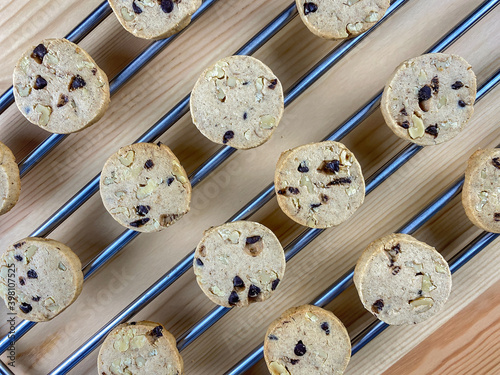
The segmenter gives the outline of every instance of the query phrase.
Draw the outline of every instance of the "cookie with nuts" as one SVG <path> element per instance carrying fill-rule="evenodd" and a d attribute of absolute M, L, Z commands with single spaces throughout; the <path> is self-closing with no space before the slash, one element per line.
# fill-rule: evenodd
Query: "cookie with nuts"
<path fill-rule="evenodd" d="M 157 39 L 166 38 L 182 30 L 190 23 L 192 14 L 201 6 L 202 0 L 108 0 L 111 7 L 118 20 L 125 29 L 137 37 L 145 39 Z"/>
<path fill-rule="evenodd" d="M 450 270 L 446 261 L 434 248 L 406 234 L 392 234 L 383 237 L 373 242 L 366 248 L 357 262 L 354 273 L 354 282 L 360 298 L 365 308 L 379 319 L 390 325 L 416 324 L 425 321 L 442 309 L 450 294 L 452 282 Z"/>
<path fill-rule="evenodd" d="M 433 53 L 420 56 L 403 62 L 392 75 L 386 84 L 381 101 L 381 111 L 388 126 L 398 137 L 422 146 L 439 144 L 450 140 L 456 136 L 463 130 L 473 113 L 473 106 L 476 94 L 476 77 L 470 65 L 461 56 L 439 53 Z"/>
<path fill-rule="evenodd" d="M 123 374 L 146 375 L 181 375 L 183 372 L 183 361 L 176 346 L 176 341 L 173 335 L 164 328 L 161 324 L 148 321 L 141 321 L 122 324 L 118 325 L 105 339 L 100 349 L 97 362 L 99 374 Z"/>
<path fill-rule="evenodd" d="M 206 231 L 195 252 L 193 267 L 198 284 L 202 290 L 214 303 L 227 307 L 243 307 L 255 302 L 260 302 L 269 299 L 278 286 L 284 275 L 286 264 L 283 249 L 279 241 L 272 231 L 259 223 L 247 221 L 238 221 L 211 228 Z"/>
<path fill-rule="evenodd" d="M 326 228 L 338 225 L 350 218 L 363 202 L 365 194 L 365 185 L 361 167 L 352 152 L 339 142 L 327 141 L 303 145 L 282 153 L 277 163 L 275 175 L 275 187 L 278 203 L 284 213 L 299 224 L 314 228 Z"/>
<path fill-rule="evenodd" d="M 325 375 L 342 375 L 351 358 L 351 346 L 348 332 L 342 323 L 332 312 L 313 305 L 304 305 L 298 307 L 294 307 L 287 310 L 268 327 L 264 343 L 264 356 L 268 369 L 272 375 L 308 375 L 312 374 Z"/>
<path fill-rule="evenodd" d="M 10 311 L 17 314 L 20 318 L 37 322 L 47 321 L 52 319 L 63 311 L 75 301 L 81 292 L 83 283 L 83 276 L 80 259 L 69 247 L 55 240 L 32 237 L 28 237 L 12 245 L 2 256 L 0 260 L 0 296 L 5 302 Z M 11 289 L 14 282 L 14 290 Z"/>
<path fill-rule="evenodd" d="M 297 9 L 302 20 L 309 30 L 316 35 L 322 38 L 329 39 L 343 39 L 356 36 L 366 31 L 370 28 L 383 17 L 390 4 L 390 0 L 296 0 Z"/>
<path fill-rule="evenodd" d="M 150 143 L 137 143 L 122 148 L 108 159 L 103 168 L 100 181 L 100 192 L 105 207 L 115 220 L 127 228 L 141 232 L 158 232 L 171 225 L 182 218 L 189 210 L 192 189 L 186 172 L 173 152 L 166 146 L 160 143 L 158 145 Z"/>
<path fill-rule="evenodd" d="M 14 70 L 13 77 L 13 90 L 16 103 L 22 114 L 32 123 L 52 133 L 65 134 L 79 131 L 97 122 L 104 114 L 108 107 L 110 100 L 109 84 L 106 74 L 97 65 L 88 53 L 75 44 L 65 39 L 46 39 L 36 46 L 32 47 L 22 55 Z"/>
<path fill-rule="evenodd" d="M 500 148 L 490 149 L 478 150 L 469 158 L 466 170 L 462 194 L 462 202 L 467 215 L 474 225 L 486 231 L 496 233 L 500 233 Z"/>
<path fill-rule="evenodd" d="M 21 188 L 19 169 L 12 151 L 7 146 L 0 142 L 0 216 L 10 211 L 15 205 L 19 199 Z"/>
<path fill-rule="evenodd" d="M 232 56 L 223 59 L 206 69 L 199 77 L 191 93 L 190 105 L 192 120 L 201 133 L 213 142 L 230 146 L 239 149 L 247 149 L 256 147 L 268 141 L 274 132 L 280 121 L 284 110 L 284 98 L 282 85 L 270 68 L 258 60 L 250 56 Z"/>

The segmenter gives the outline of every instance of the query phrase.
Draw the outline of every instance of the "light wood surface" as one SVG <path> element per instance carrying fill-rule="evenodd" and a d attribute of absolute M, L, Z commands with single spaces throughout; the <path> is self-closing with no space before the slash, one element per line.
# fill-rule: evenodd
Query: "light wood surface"
<path fill-rule="evenodd" d="M 288 108 L 272 140 L 255 150 L 239 151 L 193 191 L 192 211 L 176 225 L 158 234 L 142 234 L 85 283 L 83 293 L 69 309 L 51 322 L 39 324 L 17 343 L 16 374 L 46 374 L 196 246 L 205 228 L 224 222 L 272 181 L 275 163 L 281 151 L 308 142 L 320 140 L 381 89 L 390 73 L 402 60 L 419 55 L 480 4 L 481 0 L 411 0 Z M 104 119 L 89 129 L 70 136 L 23 179 L 20 203 L 8 214 L 0 217 L 0 250 L 30 233 L 98 173 L 108 156 L 122 146 L 132 142 L 189 92 L 203 67 L 233 52 L 290 4 L 290 0 L 221 0 L 116 94 Z M 309 302 L 355 264 L 358 255 L 370 241 L 395 230 L 463 174 L 467 157 L 478 148 L 500 144 L 498 112 L 500 93 L 498 87 L 477 104 L 474 116 L 464 133 L 446 144 L 426 148 L 371 194 L 353 218 L 337 228 L 328 230 L 289 263 L 283 284 L 271 300 L 231 312 L 183 352 L 187 374 L 222 374 L 263 340 L 267 325 L 286 308 Z M 499 337 L 500 241 L 496 241 L 454 276 L 454 288 L 445 309 L 430 321 L 411 327 L 391 327 L 352 358 L 347 374 L 500 374 Z M 63 36 L 95 8 L 101 0 L 0 0 L 0 93 L 11 86 L 11 72 L 20 53 L 43 38 Z M 313 36 L 297 18 L 254 55 L 271 67 L 286 89 L 336 45 Z M 86 264 L 124 230 L 106 213 L 98 193 L 50 236 L 69 245 Z M 163 323 L 177 337 L 215 306 L 201 293 L 191 270 L 135 317 Z M 112 15 L 80 43 L 111 78 L 149 44 L 125 32 Z M 366 178 L 407 144 L 389 132 L 378 110 L 342 141 L 356 154 Z M 449 49 L 470 62 L 481 83 L 500 67 L 500 9 L 496 9 Z M 480 233 L 467 219 L 458 197 L 418 232 L 415 237 L 436 247 L 448 258 Z M 173 149 L 189 174 L 219 148 L 197 132 L 187 115 L 159 139 Z M 0 140 L 10 146 L 19 161 L 49 134 L 28 123 L 13 104 L 0 118 Z M 352 337 L 374 319 L 362 307 L 352 286 L 328 307 L 343 320 Z M 271 228 L 285 245 L 303 230 L 282 214 L 274 199 L 252 218 Z M 76 374 L 96 374 L 96 350 L 72 371 Z M 7 333 L 6 310 L 2 303 L 0 310 L 0 334 Z M 267 371 L 262 361 L 248 373 L 264 375 Z"/>

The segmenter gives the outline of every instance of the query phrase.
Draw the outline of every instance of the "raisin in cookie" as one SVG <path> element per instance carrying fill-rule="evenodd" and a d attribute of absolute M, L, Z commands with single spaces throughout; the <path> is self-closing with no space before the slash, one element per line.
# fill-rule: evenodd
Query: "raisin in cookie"
<path fill-rule="evenodd" d="M 282 153 L 278 161 L 275 174 L 275 186 L 279 206 L 288 216 L 299 224 L 314 228 L 325 228 L 338 225 L 351 217 L 364 201 L 365 191 L 365 185 L 360 165 L 352 153 L 341 143 L 330 141 L 306 144 Z"/>
<path fill-rule="evenodd" d="M 13 77 L 14 94 L 16 103 L 22 114 L 31 122 L 52 133 L 65 134 L 79 131 L 97 122 L 104 114 L 110 102 L 110 94 L 107 76 L 97 65 L 88 53 L 75 44 L 65 39 L 45 39 L 37 46 L 31 48 L 25 52 L 15 67 Z"/>
<path fill-rule="evenodd" d="M 327 39 L 342 39 L 358 35 L 364 32 L 370 28 L 379 20 L 383 17 L 390 4 L 390 0 L 296 0 L 297 7 L 300 17 L 309 30 L 317 36 Z"/>
<path fill-rule="evenodd" d="M 330 311 L 311 305 L 305 305 L 289 309 L 270 325 L 267 331 L 264 344 L 264 357 L 269 370 L 272 375 L 339 375 L 343 373 L 349 362 L 351 354 L 351 346 L 348 332 L 340 320 Z"/>
<path fill-rule="evenodd" d="M 14 156 L 10 149 L 2 143 L 0 141 L 0 216 L 10 211 L 15 205 L 19 199 L 21 188 L 19 169 Z"/>
<path fill-rule="evenodd" d="M 284 274 L 286 264 L 283 250 L 279 241 L 272 231 L 259 223 L 247 221 L 238 221 L 211 228 L 205 232 L 203 238 L 196 249 L 193 266 L 197 281 L 202 290 L 213 302 L 226 307 L 238 306 L 239 307 L 246 306 L 251 303 L 263 301 L 269 298 L 278 285 Z"/>
<path fill-rule="evenodd" d="M 225 144 L 238 149 L 247 149 L 259 146 L 267 141 L 272 135 L 278 125 L 284 110 L 284 101 L 283 90 L 280 82 L 269 68 L 259 60 L 249 56 L 233 56 L 222 59 L 208 68 L 201 74 L 192 91 L 190 103 L 192 120 L 202 134 L 215 143 Z"/>
<path fill-rule="evenodd" d="M 191 15 L 201 6 L 202 0 L 108 0 L 118 20 L 125 29 L 137 37 L 147 39 L 157 39 L 169 37 L 185 28 L 191 22 Z"/>
<path fill-rule="evenodd" d="M 500 149 L 477 150 L 470 158 L 466 169 L 462 195 L 462 202 L 467 215 L 473 224 L 486 231 L 500 233 Z"/>
<path fill-rule="evenodd" d="M 437 313 L 443 306 L 449 297 L 452 282 L 450 270 L 446 261 L 434 248 L 406 234 L 391 234 L 372 242 L 365 250 L 357 262 L 354 274 L 354 282 L 364 307 L 379 319 L 391 325 L 416 324 L 424 321 Z"/>
<path fill-rule="evenodd" d="M 70 248 L 63 244 L 54 240 L 33 237 L 29 237 L 12 245 L 2 256 L 0 263 L 0 295 L 4 300 L 9 310 L 15 313 L 22 319 L 39 322 L 50 320 L 59 314 L 74 302 L 82 290 L 83 278 L 80 259 Z M 11 284 L 15 284 L 14 289 L 11 289 Z"/>
<path fill-rule="evenodd" d="M 169 226 L 177 221 L 188 212 L 191 196 L 191 185 L 184 169 L 175 155 L 169 148 L 161 143 L 157 145 L 150 143 L 138 143 L 122 148 L 108 159 L 104 166 L 101 174 L 100 187 L 101 196 L 105 207 L 115 220 L 129 229 L 142 232 L 157 232 Z"/>
<path fill-rule="evenodd" d="M 146 375 L 181 375 L 183 372 L 183 361 L 176 347 L 176 341 L 172 334 L 165 329 L 161 324 L 148 321 L 142 321 L 136 323 L 134 322 L 118 325 L 105 339 L 100 349 L 98 357 L 98 370 L 99 374 L 106 374 L 113 375 L 123 374 Z"/>
<path fill-rule="evenodd" d="M 381 101 L 381 110 L 387 124 L 394 133 L 401 138 L 422 146 L 439 144 L 454 138 L 465 126 L 472 115 L 476 92 L 476 78 L 470 65 L 460 56 L 439 53 L 423 55 L 406 61 L 398 67 L 386 84 Z"/>

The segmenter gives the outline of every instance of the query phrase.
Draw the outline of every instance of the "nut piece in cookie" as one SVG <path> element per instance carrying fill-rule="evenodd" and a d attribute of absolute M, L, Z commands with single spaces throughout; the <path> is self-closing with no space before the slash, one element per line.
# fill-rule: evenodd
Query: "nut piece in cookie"
<path fill-rule="evenodd" d="M 198 284 L 204 293 L 215 303 L 225 307 L 246 306 L 252 303 L 264 301 L 270 297 L 277 288 L 283 278 L 286 264 L 283 250 L 281 244 L 272 231 L 259 223 L 247 221 L 238 221 L 211 228 L 206 231 L 195 252 L 193 267 Z"/>
<path fill-rule="evenodd" d="M 450 294 L 452 281 L 450 270 L 446 261 L 434 248 L 406 234 L 391 234 L 372 242 L 363 252 L 356 265 L 354 275 L 354 283 L 364 307 L 379 319 L 391 325 L 417 324 L 430 318 L 442 309 Z"/>
<path fill-rule="evenodd" d="M 10 211 L 16 204 L 19 198 L 21 189 L 21 183 L 19 169 L 12 151 L 7 146 L 0 142 L 0 216 Z"/>

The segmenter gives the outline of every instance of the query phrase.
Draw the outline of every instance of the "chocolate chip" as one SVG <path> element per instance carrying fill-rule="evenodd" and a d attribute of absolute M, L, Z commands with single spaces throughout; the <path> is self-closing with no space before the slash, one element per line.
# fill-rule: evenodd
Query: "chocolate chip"
<path fill-rule="evenodd" d="M 230 139 L 234 138 L 234 132 L 232 131 L 228 131 L 224 134 L 223 139 L 223 143 L 226 144 Z"/>
<path fill-rule="evenodd" d="M 261 241 L 262 237 L 260 236 L 250 236 L 252 237 L 247 237 L 246 240 L 246 244 L 253 244 L 259 241 Z"/>
<path fill-rule="evenodd" d="M 23 259 L 24 258 L 20 255 L 15 255 L 14 258 L 18 261 L 22 261 Z"/>
<path fill-rule="evenodd" d="M 159 325 L 158 324 L 151 332 L 151 336 L 156 337 L 158 338 L 163 336 L 162 329 L 163 331 L 163 327 Z"/>
<path fill-rule="evenodd" d="M 300 362 L 300 359 L 290 359 L 290 363 L 293 365 L 298 364 L 296 363 Z"/>
<path fill-rule="evenodd" d="M 352 182 L 351 178 L 347 177 L 341 177 L 343 178 L 338 178 L 331 181 L 326 185 L 328 186 L 332 186 L 344 184 L 349 184 Z"/>
<path fill-rule="evenodd" d="M 44 88 L 47 86 L 47 82 L 44 78 L 39 75 L 36 78 L 35 83 L 33 87 L 35 88 L 33 89 L 39 90 Z"/>
<path fill-rule="evenodd" d="M 459 100 L 458 103 L 459 106 L 461 107 L 465 107 L 466 105 L 466 104 L 463 100 Z"/>
<path fill-rule="evenodd" d="M 268 84 L 268 88 L 274 90 L 278 82 L 278 80 L 277 79 L 273 79 L 272 81 L 271 79 L 269 86 Z"/>
<path fill-rule="evenodd" d="M 143 13 L 142 12 L 142 9 L 139 7 L 137 5 L 134 0 L 132 3 L 132 6 L 134 13 L 139 14 Z"/>
<path fill-rule="evenodd" d="M 279 340 L 278 337 L 272 334 L 270 334 L 269 336 L 268 334 L 268 339 L 271 340 L 275 341 Z"/>
<path fill-rule="evenodd" d="M 420 296 L 424 295 L 423 294 L 423 291 L 422 290 L 418 290 L 417 294 Z"/>
<path fill-rule="evenodd" d="M 317 208 L 317 207 L 321 206 L 321 203 L 313 203 L 315 204 L 310 204 L 311 209 Z"/>
<path fill-rule="evenodd" d="M 129 325 L 136 325 L 136 322 L 130 322 Z"/>
<path fill-rule="evenodd" d="M 439 92 L 439 80 L 438 76 L 434 76 L 431 81 L 431 87 L 434 92 L 437 93 Z"/>
<path fill-rule="evenodd" d="M 58 101 L 57 106 L 57 107 L 61 107 L 65 105 L 68 101 L 68 96 L 67 96 L 63 94 L 61 94 Z"/>
<path fill-rule="evenodd" d="M 169 187 L 174 181 L 176 179 L 173 177 L 169 177 L 166 182 Z"/>
<path fill-rule="evenodd" d="M 233 286 L 236 288 L 244 288 L 245 286 L 244 282 L 243 281 L 239 276 L 235 276 L 233 280 Z"/>
<path fill-rule="evenodd" d="M 14 248 L 17 249 L 21 247 L 25 244 L 24 240 L 23 242 L 20 242 L 13 245 Z"/>
<path fill-rule="evenodd" d="M 397 275 L 401 269 L 402 268 L 398 266 L 394 266 L 392 270 L 392 275 Z"/>
<path fill-rule="evenodd" d="M 40 301 L 41 297 L 39 296 L 34 296 L 33 295 L 32 300 L 36 302 Z"/>
<path fill-rule="evenodd" d="M 295 355 L 299 356 L 303 356 L 307 352 L 306 347 L 303 343 L 302 340 L 299 340 L 294 349 L 294 351 Z"/>
<path fill-rule="evenodd" d="M 243 117 L 244 120 L 246 120 L 248 116 L 247 112 L 244 112 Z"/>
<path fill-rule="evenodd" d="M 163 12 L 167 13 L 171 13 L 173 11 L 174 5 L 173 1 L 171 0 L 161 0 L 160 6 Z"/>
<path fill-rule="evenodd" d="M 329 161 L 324 161 L 318 170 L 319 171 L 328 174 L 335 174 L 339 172 L 340 168 L 340 161 L 338 160 L 333 160 Z"/>
<path fill-rule="evenodd" d="M 380 299 L 376 301 L 375 302 L 372 306 L 372 310 L 374 313 L 378 313 L 383 310 L 384 304 L 384 303 L 382 299 Z"/>
<path fill-rule="evenodd" d="M 499 169 L 500 169 L 500 157 L 496 157 L 492 159 L 492 162 L 493 166 L 494 166 Z"/>
<path fill-rule="evenodd" d="M 280 279 L 278 278 L 274 280 L 273 281 L 271 286 L 271 290 L 274 291 L 276 289 L 280 282 Z"/>
<path fill-rule="evenodd" d="M 144 225 L 151 220 L 149 219 L 151 218 L 142 218 L 144 219 L 140 219 L 132 222 L 131 221 L 129 225 L 136 228 L 140 227 Z"/>
<path fill-rule="evenodd" d="M 323 322 L 320 326 L 323 331 L 325 331 L 326 335 L 330 335 L 330 328 L 328 323 L 327 322 Z"/>
<path fill-rule="evenodd" d="M 136 205 L 135 211 L 136 209 L 136 214 L 140 216 L 146 216 L 151 208 L 150 206 L 146 205 L 147 206 L 141 205 L 137 206 Z"/>
<path fill-rule="evenodd" d="M 69 91 L 73 91 L 75 90 L 83 87 L 86 86 L 86 82 L 85 81 L 80 75 L 75 75 L 77 76 L 73 76 L 70 82 L 69 89 Z"/>
<path fill-rule="evenodd" d="M 96 67 L 95 69 L 94 67 L 91 71 L 94 76 L 96 75 L 97 71 Z"/>
<path fill-rule="evenodd" d="M 199 258 L 196 258 L 196 263 L 198 266 L 202 266 L 204 265 L 203 261 Z"/>
<path fill-rule="evenodd" d="M 21 286 L 24 286 L 26 282 L 25 283 L 25 278 L 21 276 L 19 276 L 19 282 Z"/>
<path fill-rule="evenodd" d="M 435 138 L 437 137 L 439 132 L 439 128 L 438 128 L 437 124 L 435 125 L 431 125 L 426 128 L 425 131 L 427 133 Z"/>
<path fill-rule="evenodd" d="M 397 244 L 393 246 L 392 245 L 391 250 L 392 250 L 397 254 L 398 254 L 402 251 L 401 250 L 400 244 Z"/>
<path fill-rule="evenodd" d="M 228 299 L 228 301 L 229 305 L 233 306 L 237 304 L 240 300 L 238 294 L 234 291 L 232 291 Z"/>
<path fill-rule="evenodd" d="M 317 5 L 311 2 L 308 2 L 304 3 L 304 14 L 307 15 L 310 13 L 313 13 L 317 11 L 318 7 Z"/>
<path fill-rule="evenodd" d="M 299 189 L 294 187 L 287 187 L 287 188 L 279 190 L 278 193 L 280 195 L 286 195 L 288 193 L 293 194 L 295 195 L 300 193 Z"/>
<path fill-rule="evenodd" d="M 403 121 L 402 123 L 398 124 L 405 129 L 409 129 L 410 125 L 408 120 Z"/>
<path fill-rule="evenodd" d="M 38 277 L 37 272 L 35 270 L 31 269 L 29 270 L 28 270 L 27 274 L 28 278 L 35 279 L 39 278 Z"/>
<path fill-rule="evenodd" d="M 35 47 L 31 55 L 32 58 L 35 59 L 40 65 L 42 62 L 44 57 L 48 52 L 46 48 L 43 44 L 39 44 L 39 45 Z"/>
<path fill-rule="evenodd" d="M 149 169 L 153 168 L 154 164 L 154 162 L 150 159 L 149 159 L 145 162 L 144 167 L 144 168 L 149 170 Z"/>
<path fill-rule="evenodd" d="M 247 85 L 251 82 L 248 81 L 246 81 L 241 84 L 243 85 Z"/>
<path fill-rule="evenodd" d="M 457 81 L 451 85 L 451 87 L 453 90 L 457 90 L 463 87 L 464 85 L 461 81 Z"/>
<path fill-rule="evenodd" d="M 403 107 L 400 111 L 400 113 L 404 116 L 408 116 L 408 114 L 405 107 Z"/>
<path fill-rule="evenodd" d="M 418 94 L 418 98 L 419 102 L 422 102 L 427 100 L 430 99 L 432 94 L 431 89 L 428 85 L 424 85 L 419 91 Z"/>
<path fill-rule="evenodd" d="M 258 287 L 252 284 L 249 288 L 248 295 L 249 298 L 256 298 L 261 293 L 261 289 Z"/>
<path fill-rule="evenodd" d="M 328 202 L 329 198 L 326 194 L 321 194 L 321 199 L 323 203 L 324 203 Z"/>
<path fill-rule="evenodd" d="M 498 222 L 499 220 L 500 222 L 500 213 L 494 213 L 494 221 Z"/>
<path fill-rule="evenodd" d="M 302 161 L 299 165 L 298 167 L 298 171 L 301 173 L 305 173 L 309 172 L 309 168 L 307 166 L 306 161 Z"/>
<path fill-rule="evenodd" d="M 26 314 L 27 314 L 32 311 L 32 306 L 30 304 L 23 302 L 19 307 L 22 312 Z"/>

